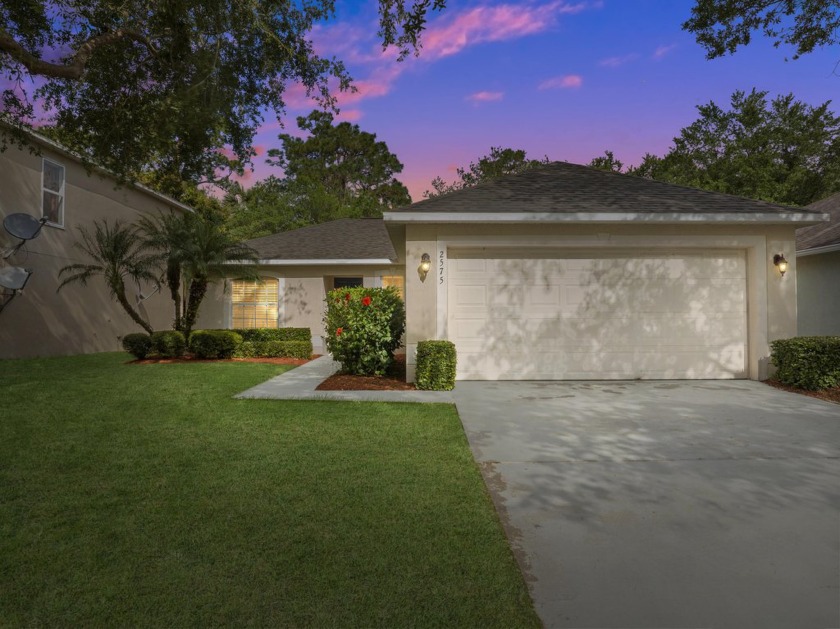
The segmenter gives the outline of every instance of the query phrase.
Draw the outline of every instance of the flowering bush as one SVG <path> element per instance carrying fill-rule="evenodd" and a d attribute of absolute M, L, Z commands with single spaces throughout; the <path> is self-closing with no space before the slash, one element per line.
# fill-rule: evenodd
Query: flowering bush
<path fill-rule="evenodd" d="M 405 308 L 396 288 L 360 288 L 336 289 L 328 293 L 326 314 L 324 319 L 326 334 L 326 345 L 333 358 L 340 363 L 344 372 L 357 375 L 383 375 L 392 363 L 394 351 L 400 347 L 405 325 Z"/>

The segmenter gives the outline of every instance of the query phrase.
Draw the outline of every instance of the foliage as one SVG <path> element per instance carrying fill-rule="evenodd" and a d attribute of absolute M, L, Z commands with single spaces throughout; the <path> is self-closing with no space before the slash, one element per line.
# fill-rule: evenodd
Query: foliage
<path fill-rule="evenodd" d="M 198 358 L 205 359 L 212 359 L 219 358 L 223 359 L 230 358 L 242 343 L 242 337 L 231 330 L 197 330 L 190 335 L 189 344 L 190 351 Z"/>
<path fill-rule="evenodd" d="M 345 373 L 360 375 L 384 375 L 393 360 L 393 353 L 401 344 L 401 338 L 405 328 L 405 307 L 396 287 L 380 288 L 357 287 L 331 290 L 328 294 L 325 319 L 326 347 Z"/>
<path fill-rule="evenodd" d="M 612 151 L 606 150 L 604 155 L 593 158 L 589 164 L 590 167 L 600 170 L 612 172 L 622 172 L 623 164 L 620 160 L 616 159 Z"/>
<path fill-rule="evenodd" d="M 66 133 L 64 139 L 77 153 L 129 178 L 144 170 L 165 172 L 194 182 L 215 177 L 216 168 L 239 170 L 253 156 L 252 139 L 266 111 L 281 116 L 288 84 L 298 84 L 328 107 L 335 103 L 328 86 L 331 78 L 342 91 L 350 87 L 350 79 L 341 61 L 319 57 L 312 46 L 311 29 L 334 14 L 334 0 L 237 2 L 233 0 L 178 0 L 150 3 L 115 0 L 0 2 L 0 78 L 6 86 L 2 93 L 3 109 L 18 129 L 29 125 L 35 110 L 32 100 L 52 114 L 51 122 Z M 384 0 L 379 3 L 379 33 L 384 46 L 394 45 L 402 56 L 417 48 L 428 12 L 443 9 L 444 0 Z M 28 75 L 36 76 L 41 86 L 32 94 L 22 94 L 14 87 Z M 233 158 L 221 153 L 228 146 Z"/>
<path fill-rule="evenodd" d="M 135 282 L 139 286 L 142 281 L 159 285 L 156 271 L 160 257 L 150 253 L 135 227 L 125 225 L 117 219 L 112 225 L 106 220 L 94 220 L 93 234 L 83 227 L 77 227 L 81 238 L 74 243 L 74 247 L 91 260 L 86 263 L 77 263 L 65 266 L 59 272 L 59 278 L 63 278 L 57 290 L 71 283 L 78 283 L 85 286 L 91 277 L 99 276 L 103 277 L 108 287 L 110 294 L 121 306 L 132 320 L 149 333 L 153 331 L 151 325 L 141 317 L 127 299 L 125 283 L 127 279 Z"/>
<path fill-rule="evenodd" d="M 782 44 L 791 46 L 795 49 L 794 59 L 819 47 L 834 45 L 840 42 L 840 2 L 833 0 L 696 0 L 689 19 L 682 27 L 695 35 L 698 43 L 705 48 L 709 59 L 733 53 L 740 46 L 749 44 L 753 31 L 762 31 L 778 47 Z"/>
<path fill-rule="evenodd" d="M 308 359 L 312 356 L 313 350 L 311 339 L 305 341 L 299 340 L 283 340 L 245 341 L 239 346 L 234 354 L 235 357 L 243 358 L 262 357 L 284 357 L 304 359 Z"/>
<path fill-rule="evenodd" d="M 126 335 L 122 339 L 122 346 L 124 350 L 132 355 L 139 360 L 145 359 L 152 349 L 152 343 L 150 335 L 145 333 L 131 333 Z"/>
<path fill-rule="evenodd" d="M 471 162 L 468 167 L 458 167 L 457 172 L 458 180 L 450 184 L 446 182 L 440 177 L 433 179 L 431 183 L 433 189 L 424 191 L 424 198 L 432 198 L 464 188 L 470 187 L 506 175 L 519 173 L 550 162 L 547 156 L 540 160 L 527 159 L 525 150 L 496 147 L 491 147 L 489 154 L 481 157 L 477 162 Z"/>
<path fill-rule="evenodd" d="M 244 341 L 255 342 L 278 341 L 298 341 L 311 343 L 311 332 L 310 328 L 293 328 L 259 328 L 235 329 L 234 331 L 241 335 Z"/>
<path fill-rule="evenodd" d="M 415 384 L 419 390 L 453 390 L 455 383 L 457 358 L 455 345 L 451 341 L 441 340 L 428 340 L 419 342 L 417 346 Z"/>
<path fill-rule="evenodd" d="M 231 238 L 240 241 L 266 236 L 304 226 L 310 223 L 305 218 L 306 213 L 299 210 L 300 203 L 295 194 L 289 191 L 285 181 L 274 176 L 270 176 L 246 189 L 237 184 L 232 185 L 225 196 L 223 203 L 225 214 L 224 225 L 226 231 Z"/>
<path fill-rule="evenodd" d="M 187 345 L 184 334 L 179 331 L 173 330 L 167 330 L 165 331 L 158 331 L 151 334 L 152 351 L 159 356 L 166 358 L 177 358 L 183 356 L 186 350 Z"/>
<path fill-rule="evenodd" d="M 771 341 L 771 356 L 773 364 L 777 367 L 776 378 L 784 384 L 808 390 L 820 390 L 840 386 L 840 337 L 794 337 L 794 338 Z"/>

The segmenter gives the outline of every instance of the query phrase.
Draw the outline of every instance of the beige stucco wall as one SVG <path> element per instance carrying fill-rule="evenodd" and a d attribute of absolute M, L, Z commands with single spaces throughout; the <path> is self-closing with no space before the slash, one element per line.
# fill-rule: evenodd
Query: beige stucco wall
<path fill-rule="evenodd" d="M 116 188 L 114 180 L 95 174 L 89 175 L 77 161 L 45 148 L 41 157 L 27 151 L 10 148 L 0 155 L 0 220 L 8 214 L 22 212 L 41 218 L 41 188 L 42 156 L 65 167 L 64 228 L 45 226 L 37 237 L 6 262 L 33 270 L 25 290 L 0 313 L 0 358 L 68 355 L 120 349 L 119 337 L 128 333 L 142 331 L 110 296 L 103 280 L 95 277 L 85 287 L 77 284 L 67 286 L 57 293 L 59 271 L 64 265 L 87 262 L 86 256 L 73 247 L 78 235 L 77 226 L 82 225 L 90 230 L 97 219 L 120 220 L 128 224 L 147 214 L 170 210 L 170 206 L 154 196 L 130 187 Z M 171 328 L 172 308 L 168 297 L 157 294 L 144 302 L 141 310 L 156 329 Z M 4 249 L 18 242 L 0 227 L 0 248 Z M 136 286 L 131 285 L 128 292 L 129 300 L 133 302 L 136 296 Z"/>
<path fill-rule="evenodd" d="M 723 226 L 698 224 L 684 225 L 600 224 L 540 224 L 472 225 L 464 224 L 442 225 L 408 224 L 405 228 L 406 287 L 408 378 L 413 380 L 416 343 L 425 339 L 445 338 L 446 252 L 449 246 L 516 246 L 526 250 L 530 246 L 572 247 L 590 250 L 663 248 L 670 249 L 735 249 L 745 251 L 747 263 L 748 321 L 748 374 L 753 379 L 765 378 L 767 374 L 770 341 L 796 335 L 796 261 L 794 257 L 794 226 L 742 225 Z M 772 263 L 773 253 L 783 252 L 790 261 L 789 272 L 782 278 Z M 432 255 L 433 269 L 423 282 L 416 270 L 423 252 Z"/>
<path fill-rule="evenodd" d="M 797 270 L 798 334 L 802 336 L 823 335 L 840 335 L 840 251 L 796 257 Z"/>

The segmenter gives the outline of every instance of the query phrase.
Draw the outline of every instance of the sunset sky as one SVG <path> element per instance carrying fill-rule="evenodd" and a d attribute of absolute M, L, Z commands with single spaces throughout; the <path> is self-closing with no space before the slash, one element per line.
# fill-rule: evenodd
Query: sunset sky
<path fill-rule="evenodd" d="M 680 29 L 694 3 L 690 0 L 587 0 L 511 2 L 449 0 L 447 10 L 430 18 L 420 54 L 401 63 L 377 44 L 376 2 L 339 2 L 337 19 L 318 26 L 312 37 L 321 55 L 336 56 L 345 62 L 359 91 L 339 96 L 341 120 L 353 121 L 385 142 L 406 167 L 400 177 L 417 201 L 437 174 L 452 181 L 455 169 L 489 152 L 491 145 L 525 149 L 530 157 L 586 163 L 609 148 L 626 164 L 637 164 L 645 152 L 663 154 L 679 130 L 697 118 L 696 106 L 713 100 L 725 106 L 734 90 L 766 89 L 772 96 L 790 92 L 813 106 L 835 98 L 840 89 L 840 50 L 820 50 L 793 62 L 790 50 L 774 48 L 769 40 L 758 34 L 751 45 L 726 58 L 710 61 L 691 35 Z M 252 182 L 276 171 L 264 163 L 264 150 L 277 145 L 278 124 L 268 121 L 256 139 L 255 172 L 246 178 Z M 288 100 L 287 130 L 296 130 L 294 118 L 312 109 L 304 94 L 292 88 Z"/>

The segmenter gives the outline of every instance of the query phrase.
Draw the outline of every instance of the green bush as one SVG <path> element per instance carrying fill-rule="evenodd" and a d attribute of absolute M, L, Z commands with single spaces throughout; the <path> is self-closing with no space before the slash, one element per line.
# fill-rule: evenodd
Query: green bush
<path fill-rule="evenodd" d="M 415 386 L 421 390 L 439 390 L 448 391 L 454 389 L 455 383 L 457 358 L 455 345 L 451 341 L 439 340 L 428 340 L 417 343 Z"/>
<path fill-rule="evenodd" d="M 313 350 L 311 339 L 305 341 L 243 341 L 234 353 L 235 357 L 243 358 L 262 357 L 285 357 L 307 359 L 311 357 Z"/>
<path fill-rule="evenodd" d="M 152 346 L 151 337 L 145 333 L 130 333 L 123 337 L 122 342 L 122 346 L 124 350 L 131 354 L 136 358 L 140 360 L 144 359 L 150 353 Z"/>
<path fill-rule="evenodd" d="M 184 335 L 181 332 L 172 330 L 154 332 L 151 336 L 152 351 L 162 357 L 167 358 L 175 358 L 183 356 L 186 349 L 186 343 Z"/>
<path fill-rule="evenodd" d="M 776 378 L 784 384 L 808 390 L 819 390 L 840 386 L 840 337 L 798 337 L 773 341 L 771 345 L 772 350 L 771 357 L 773 364 L 777 367 Z"/>
<path fill-rule="evenodd" d="M 241 336 L 231 330 L 198 330 L 193 332 L 190 337 L 189 344 L 190 351 L 198 358 L 208 359 L 223 358 L 230 358 L 243 341 Z"/>
<path fill-rule="evenodd" d="M 401 338 L 405 328 L 405 308 L 398 291 L 395 287 L 381 288 L 356 287 L 336 289 L 329 292 L 327 298 L 327 311 L 324 319 L 326 334 L 326 345 L 335 360 L 339 362 L 345 373 L 361 375 L 384 375 L 394 359 L 392 354 L 401 344 Z"/>
<path fill-rule="evenodd" d="M 311 343 L 311 330 L 308 328 L 255 328 L 253 329 L 234 329 L 233 331 L 241 335 L 243 341 L 250 342 L 285 341 L 299 341 Z"/>

